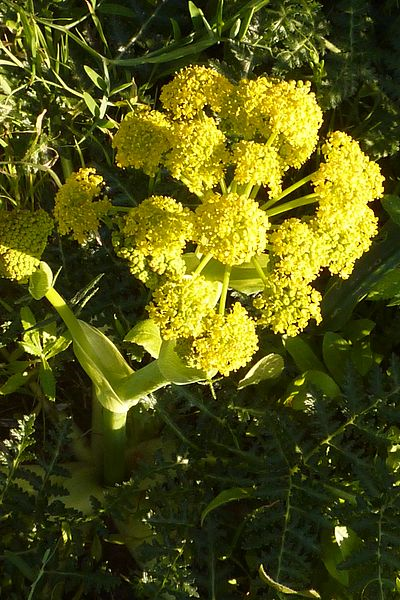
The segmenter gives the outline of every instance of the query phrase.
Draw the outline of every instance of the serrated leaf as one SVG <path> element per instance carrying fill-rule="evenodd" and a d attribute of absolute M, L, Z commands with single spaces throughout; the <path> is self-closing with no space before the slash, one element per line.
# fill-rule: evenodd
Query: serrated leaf
<path fill-rule="evenodd" d="M 125 337 L 124 341 L 132 342 L 142 347 L 154 358 L 158 358 L 162 342 L 159 327 L 151 319 L 147 319 L 136 324 L 128 333 Z"/>
<path fill-rule="evenodd" d="M 238 389 L 241 389 L 250 385 L 255 385 L 264 380 L 279 377 L 284 368 L 284 361 L 281 355 L 272 353 L 260 359 L 247 373 L 244 378 L 239 381 Z"/>
<path fill-rule="evenodd" d="M 45 262 L 41 261 L 38 269 L 30 276 L 29 283 L 29 292 L 35 300 L 39 300 L 43 298 L 47 292 L 52 286 L 53 282 L 53 275 L 51 270 L 49 266 Z"/>
<path fill-rule="evenodd" d="M 210 512 L 230 502 L 241 500 L 247 498 L 252 497 L 254 492 L 252 488 L 241 488 L 238 487 L 225 490 L 218 494 L 207 506 L 202 512 L 201 517 L 201 525 L 203 525 L 204 520 Z"/>

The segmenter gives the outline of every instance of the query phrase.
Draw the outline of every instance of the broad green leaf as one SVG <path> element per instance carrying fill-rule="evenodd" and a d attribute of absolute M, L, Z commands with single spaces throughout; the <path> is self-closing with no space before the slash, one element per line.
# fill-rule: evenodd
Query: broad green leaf
<path fill-rule="evenodd" d="M 374 301 L 387 300 L 399 295 L 400 295 L 400 269 L 396 268 L 386 273 L 372 288 L 368 294 L 368 299 Z"/>
<path fill-rule="evenodd" d="M 45 262 L 41 261 L 38 269 L 30 276 L 29 283 L 29 292 L 35 300 L 39 300 L 43 298 L 47 292 L 52 286 L 53 282 L 53 275 L 51 270 L 49 266 Z"/>
<path fill-rule="evenodd" d="M 241 265 L 232 267 L 229 283 L 229 287 L 246 294 L 251 294 L 259 292 L 264 289 L 264 285 L 252 263 L 245 263 Z M 215 259 L 211 259 L 202 271 L 202 275 L 209 281 L 223 281 L 225 266 Z M 188 273 L 193 272 L 197 267 L 200 261 L 195 253 L 187 253 L 183 255 L 185 261 Z M 268 264 L 268 256 L 264 254 L 257 257 L 259 263 L 262 268 L 266 268 Z"/>
<path fill-rule="evenodd" d="M 25 384 L 28 380 L 28 372 L 23 372 L 21 373 L 16 373 L 10 376 L 0 387 L 0 395 L 5 395 L 13 393 Z"/>
<path fill-rule="evenodd" d="M 328 369 L 338 384 L 342 383 L 345 376 L 347 366 L 350 360 L 350 353 L 351 343 L 338 334 L 333 332 L 328 332 L 324 335 L 322 349 L 324 361 Z"/>
<path fill-rule="evenodd" d="M 89 110 L 93 116 L 98 117 L 99 115 L 99 108 L 96 101 L 89 93 L 85 91 L 82 95 L 84 101 Z"/>
<path fill-rule="evenodd" d="M 233 501 L 242 500 L 242 499 L 252 497 L 254 492 L 253 488 L 230 488 L 219 493 L 207 506 L 203 511 L 201 515 L 201 525 L 202 525 L 207 515 L 212 511 L 220 507 L 221 506 Z"/>
<path fill-rule="evenodd" d="M 124 17 L 133 18 L 135 17 L 135 12 L 128 8 L 122 5 L 113 3 L 100 3 L 97 8 L 98 12 L 103 13 L 107 15 L 111 14 Z"/>
<path fill-rule="evenodd" d="M 56 395 L 56 382 L 54 374 L 46 359 L 42 356 L 42 362 L 39 369 L 39 379 L 41 387 L 46 397 L 51 401 L 55 401 Z"/>
<path fill-rule="evenodd" d="M 263 565 L 260 565 L 259 572 L 260 578 L 267 584 L 272 588 L 283 594 L 292 595 L 309 598 L 322 599 L 318 592 L 312 589 L 308 590 L 295 590 L 285 585 L 279 583 L 272 579 L 265 571 Z"/>
<path fill-rule="evenodd" d="M 116 391 L 117 387 L 123 380 L 131 375 L 133 371 L 114 344 L 100 331 L 94 327 L 78 319 L 79 329 L 76 335 L 73 335 L 73 346 L 75 354 L 81 365 L 91 379 L 94 385 L 97 398 L 104 407 L 113 412 L 122 413 L 126 412 L 131 406 L 139 401 L 131 403 L 126 399 L 123 402 Z"/>
<path fill-rule="evenodd" d="M 184 385 L 209 379 L 216 374 L 215 373 L 207 375 L 207 374 L 200 370 L 188 367 L 185 364 L 175 351 L 176 342 L 172 340 L 162 342 L 158 359 L 159 368 L 165 379 L 177 385 Z"/>
<path fill-rule="evenodd" d="M 382 205 L 385 210 L 389 215 L 394 223 L 400 226 L 400 197 L 395 195 L 389 194 L 385 194 L 381 201 Z"/>
<path fill-rule="evenodd" d="M 369 319 L 359 319 L 357 320 L 353 320 L 346 324 L 345 333 L 347 339 L 354 343 L 361 340 L 370 335 L 375 326 L 375 322 Z"/>
<path fill-rule="evenodd" d="M 363 376 L 365 376 L 374 364 L 374 356 L 371 348 L 370 341 L 370 337 L 358 341 L 353 344 L 350 348 L 350 356 L 351 360 L 359 373 Z"/>
<path fill-rule="evenodd" d="M 269 379 L 273 379 L 280 376 L 284 368 L 284 362 L 282 357 L 278 354 L 272 353 L 260 359 L 247 373 L 244 378 L 239 381 L 238 389 L 241 389 L 250 385 L 255 385 L 264 380 Z"/>
<path fill-rule="evenodd" d="M 104 92 L 105 91 L 107 90 L 107 84 L 106 82 L 100 74 L 95 71 L 90 67 L 87 65 L 83 65 L 83 67 L 86 73 L 91 80 L 97 88 Z"/>
<path fill-rule="evenodd" d="M 143 347 L 153 358 L 158 358 L 162 342 L 159 327 L 151 319 L 147 319 L 136 324 L 128 333 L 125 337 L 124 341 L 132 342 Z"/>
<path fill-rule="evenodd" d="M 305 410 L 309 408 L 310 400 L 310 388 L 313 387 L 318 389 L 326 396 L 333 399 L 339 397 L 341 392 L 339 387 L 332 377 L 325 372 L 316 370 L 311 370 L 305 372 L 302 376 L 296 379 L 288 388 L 288 395 L 285 404 L 289 405 L 296 410 Z"/>
<path fill-rule="evenodd" d="M 342 328 L 349 319 L 356 304 L 368 295 L 387 273 L 400 265 L 400 246 L 399 242 L 400 228 L 392 222 L 387 222 L 378 234 L 380 239 L 373 244 L 372 248 L 357 261 L 355 269 L 349 279 L 345 280 L 336 279 L 325 294 L 321 304 L 323 319 L 321 326 L 326 330 L 334 331 Z"/>
<path fill-rule="evenodd" d="M 301 373 L 312 370 L 326 371 L 323 363 L 318 358 L 309 345 L 301 336 L 297 336 L 295 337 L 285 337 L 283 340 L 284 347 L 292 357 Z"/>

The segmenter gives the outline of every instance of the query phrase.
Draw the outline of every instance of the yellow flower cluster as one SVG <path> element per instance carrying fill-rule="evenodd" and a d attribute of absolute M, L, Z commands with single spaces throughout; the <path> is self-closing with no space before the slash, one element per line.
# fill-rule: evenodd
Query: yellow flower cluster
<path fill-rule="evenodd" d="M 0 276 L 23 283 L 37 269 L 48 238 L 53 228 L 53 219 L 42 209 L 33 212 L 25 209 L 15 209 L 11 211 L 0 210 Z"/>
<path fill-rule="evenodd" d="M 117 164 L 121 167 L 132 167 L 143 170 L 148 176 L 154 176 L 162 162 L 163 157 L 171 149 L 171 136 L 170 134 L 171 126 L 168 120 L 161 112 L 151 109 L 147 106 L 142 105 L 134 108 L 136 109 L 127 115 L 120 125 L 118 132 L 114 136 L 112 144 L 117 149 L 116 158 Z"/>
<path fill-rule="evenodd" d="M 282 177 L 284 172 L 285 166 L 283 162 L 280 158 L 276 148 L 269 144 L 252 141 L 243 140 L 233 145 L 232 152 L 233 164 L 235 165 L 234 178 L 239 184 L 264 185 L 269 187 L 268 193 L 270 197 L 274 197 L 281 193 L 282 189 Z"/>
<path fill-rule="evenodd" d="M 327 249 L 325 240 L 320 236 L 316 235 L 315 231 L 309 223 L 300 220 L 296 218 L 291 218 L 286 220 L 271 233 L 269 240 L 272 255 L 276 261 L 275 270 L 283 275 L 291 278 L 294 282 L 299 281 L 311 282 L 317 277 L 322 267 L 325 266 Z"/>
<path fill-rule="evenodd" d="M 173 127 L 173 137 L 174 141 L 172 150 L 163 162 L 173 177 L 183 182 L 190 191 L 201 196 L 205 190 L 213 188 L 223 176 L 228 158 L 228 152 L 225 147 L 225 137 L 223 133 L 218 127 L 214 118 L 204 116 L 202 119 L 185 122 L 175 123 Z"/>
<path fill-rule="evenodd" d="M 138 207 L 132 208 L 121 222 L 119 232 L 115 232 L 113 236 L 113 243 L 117 254 L 128 260 L 131 272 L 148 286 L 152 288 L 159 283 L 159 278 L 155 274 L 174 278 L 183 275 L 185 268 L 185 264 L 182 258 L 182 253 L 187 241 L 192 238 L 193 222 L 193 213 L 171 197 L 163 196 L 152 196 L 141 203 Z"/>
<path fill-rule="evenodd" d="M 161 112 L 138 106 L 122 123 L 113 141 L 119 166 L 133 166 L 152 176 L 162 167 L 200 199 L 195 210 L 186 212 L 176 201 L 162 197 L 148 199 L 126 217 L 114 239 L 117 254 L 128 259 L 132 272 L 155 291 L 148 309 L 150 317 L 159 325 L 163 338 L 177 340 L 177 347 L 189 365 L 211 373 L 217 370 L 224 375 L 246 364 L 257 348 L 255 322 L 238 303 L 229 314 L 223 314 L 230 268 L 252 262 L 266 289 L 254 299 L 254 308 L 259 311 L 258 324 L 269 327 L 278 334 L 297 335 L 312 319 L 320 323 L 320 293 L 311 286 L 324 267 L 343 278 L 349 277 L 357 259 L 367 250 L 377 230 L 377 219 L 367 204 L 383 194 L 382 179 L 378 166 L 364 155 L 356 141 L 342 131 L 331 134 L 322 149 L 324 159 L 317 172 L 285 190 L 282 183 L 285 173 L 291 168 L 299 169 L 315 150 L 323 115 L 309 83 L 264 77 L 232 83 L 215 70 L 204 66 L 190 66 L 181 70 L 160 92 Z M 218 314 L 214 308 L 217 301 L 215 287 L 199 274 L 210 257 L 226 266 Z M 194 276 L 187 274 L 182 254 L 187 243 L 197 244 L 196 252 L 202 259 Z M 311 203 L 316 202 L 316 210 L 305 217 L 282 219 L 272 226 L 265 211 L 273 217 Z M 285 198 L 310 181 L 315 192 L 289 200 Z M 255 259 L 266 251 L 269 263 L 265 274 Z M 261 210 L 256 194 L 268 194 L 269 199 Z M 215 276 L 216 265 L 211 264 L 208 276 Z"/>
<path fill-rule="evenodd" d="M 197 218 L 195 222 L 194 239 L 198 245 L 199 252 L 203 254 L 210 254 L 216 259 L 225 265 L 234 266 L 250 261 L 252 257 L 263 252 L 267 243 L 266 232 L 269 225 L 267 216 L 259 207 L 257 202 L 245 196 L 240 196 L 234 193 L 224 195 L 212 194 L 206 197 L 206 201 L 195 210 Z"/>
<path fill-rule="evenodd" d="M 279 271 L 271 274 L 265 291 L 254 299 L 254 307 L 262 313 L 258 320 L 258 324 L 269 327 L 277 334 L 286 334 L 290 336 L 297 336 L 308 324 L 310 319 L 314 319 L 318 324 L 321 320 L 320 308 L 321 294 L 304 281 L 294 281 L 291 277 L 282 275 Z"/>
<path fill-rule="evenodd" d="M 150 317 L 159 327 L 163 338 L 170 339 L 187 338 L 198 335 L 205 329 L 203 319 L 212 312 L 218 299 L 218 287 L 200 275 L 198 276 L 187 276 L 179 280 L 168 281 L 156 289 L 153 294 L 153 301 L 146 307 Z"/>
<path fill-rule="evenodd" d="M 111 202 L 106 198 L 99 200 L 95 200 L 102 194 L 103 178 L 92 168 L 82 168 L 76 173 L 72 173 L 57 193 L 55 199 L 54 216 L 57 222 L 60 235 L 70 234 L 72 238 L 82 244 L 86 242 L 97 232 L 100 219 L 106 215 L 111 207 Z"/>
<path fill-rule="evenodd" d="M 378 233 L 378 220 L 374 213 L 368 206 L 364 206 L 362 211 L 359 207 L 355 218 L 348 211 L 346 224 L 340 218 L 339 223 L 332 223 L 332 219 L 324 219 L 324 215 L 319 211 L 318 217 L 313 222 L 315 236 L 325 245 L 326 259 L 324 266 L 327 266 L 332 274 L 337 274 L 343 279 L 348 278 L 353 271 L 355 261 L 359 258 L 370 248 L 373 237 Z"/>
<path fill-rule="evenodd" d="M 180 71 L 171 82 L 163 86 L 160 96 L 160 100 L 166 110 L 171 113 L 173 119 L 194 119 L 202 110 L 206 106 L 210 107 L 212 111 L 216 113 L 220 112 L 225 96 L 230 93 L 233 87 L 229 80 L 213 69 L 208 68 L 204 66 L 197 65 L 195 66 L 190 66 Z"/>
<path fill-rule="evenodd" d="M 258 348 L 258 338 L 256 332 L 255 322 L 249 316 L 245 308 L 239 303 L 235 303 L 230 312 L 224 316 L 214 312 L 204 318 L 203 332 L 197 337 L 181 345 L 180 353 L 189 366 L 203 371 L 207 373 L 213 373 L 217 371 L 226 376 L 244 366 L 249 362 Z"/>
<path fill-rule="evenodd" d="M 383 183 L 384 179 L 377 164 L 369 159 L 362 151 L 358 143 L 344 132 L 336 131 L 331 134 L 322 149 L 325 160 L 314 175 L 312 179 L 315 191 L 318 195 L 319 203 L 321 207 L 336 209 L 336 223 L 341 214 L 346 221 L 349 209 L 353 215 L 361 206 L 361 210 L 369 202 L 381 197 L 383 193 Z"/>
<path fill-rule="evenodd" d="M 221 111 L 221 117 L 230 131 L 246 140 L 274 140 L 274 144 L 279 150 L 280 157 L 284 160 L 286 166 L 300 167 L 309 157 L 315 148 L 318 138 L 318 131 L 322 122 L 322 112 L 316 101 L 315 96 L 310 90 L 310 83 L 290 81 L 286 82 L 260 76 L 257 80 L 242 80 L 225 99 L 225 103 Z"/>
<path fill-rule="evenodd" d="M 372 239 L 377 234 L 377 219 L 367 204 L 382 196 L 384 179 L 377 164 L 371 161 L 361 150 L 358 143 L 345 133 L 337 131 L 330 135 L 323 149 L 325 160 L 314 175 L 312 180 L 319 204 L 312 225 L 316 236 L 324 240 L 327 248 L 327 259 L 325 264 L 333 274 L 337 274 L 346 279 L 353 270 L 355 261 L 370 247 Z"/>

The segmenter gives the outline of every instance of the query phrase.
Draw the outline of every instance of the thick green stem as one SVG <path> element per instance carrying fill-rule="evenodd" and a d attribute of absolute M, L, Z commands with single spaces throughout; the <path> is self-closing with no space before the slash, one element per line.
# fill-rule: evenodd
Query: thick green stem
<path fill-rule="evenodd" d="M 72 336 L 81 336 L 80 328 L 78 320 L 72 311 L 67 305 L 65 301 L 59 293 L 52 287 L 46 292 L 45 296 L 55 309 L 58 313 L 68 328 Z"/>
<path fill-rule="evenodd" d="M 126 472 L 125 452 L 126 450 L 126 423 L 127 413 L 116 413 L 108 410 L 102 407 L 103 425 L 103 476 L 105 485 L 113 485 L 116 483 L 120 483 L 125 480 Z"/>
<path fill-rule="evenodd" d="M 257 258 L 257 257 L 254 256 L 251 260 L 252 263 L 264 285 L 267 286 L 268 282 L 267 276 L 265 274 Z"/>
<path fill-rule="evenodd" d="M 193 275 L 199 275 L 211 259 L 213 254 L 209 253 L 205 255 L 204 255 L 200 261 L 198 265 L 193 273 Z"/>
<path fill-rule="evenodd" d="M 275 216 L 294 209 L 310 204 L 312 204 L 318 201 L 318 193 L 313 193 L 308 195 L 285 203 L 274 208 L 269 209 L 265 211 L 268 217 Z"/>

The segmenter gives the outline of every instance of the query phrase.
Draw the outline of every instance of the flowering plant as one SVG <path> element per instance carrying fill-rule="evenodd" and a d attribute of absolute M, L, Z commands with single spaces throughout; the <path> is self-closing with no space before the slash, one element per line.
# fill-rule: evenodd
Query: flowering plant
<path fill-rule="evenodd" d="M 225 376 L 249 363 L 258 349 L 257 328 L 269 327 L 274 333 L 295 336 L 313 319 L 319 324 L 321 294 L 313 285 L 323 269 L 346 279 L 377 232 L 377 219 L 368 204 L 383 194 L 383 180 L 378 165 L 367 158 L 356 141 L 342 131 L 332 132 L 322 146 L 322 159 L 317 169 L 285 188 L 285 178 L 307 163 L 316 147 L 323 114 L 308 83 L 261 77 L 234 84 L 214 69 L 201 66 L 186 67 L 161 89 L 160 100 L 162 111 L 138 103 L 124 119 L 112 141 L 119 167 L 140 169 L 149 176 L 152 191 L 170 176 L 187 188 L 194 199 L 190 208 L 170 196 L 152 194 L 135 208 L 112 207 L 110 200 L 102 195 L 103 179 L 90 168 L 71 174 L 56 196 L 54 215 L 61 234 L 69 234 L 81 244 L 95 234 L 100 219 L 113 218 L 113 242 L 116 254 L 128 262 L 131 273 L 147 286 L 153 295 L 147 307 L 149 319 L 133 328 L 126 339 L 143 345 L 156 360 L 134 372 L 113 344 L 101 332 L 77 319 L 53 287 L 52 275 L 45 264 L 31 276 L 31 292 L 37 299 L 45 295 L 62 316 L 73 338 L 76 356 L 94 383 L 95 399 L 102 406 L 101 427 L 110 446 L 102 455 L 111 461 L 104 478 L 108 484 L 124 478 L 125 419 L 129 408 L 141 401 L 151 392 L 169 383 L 184 384 L 213 378 L 218 373 Z M 299 197 L 299 188 L 310 184 L 312 190 Z"/>

